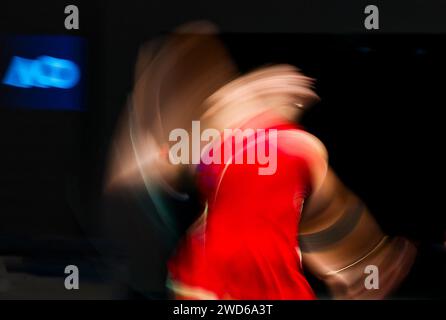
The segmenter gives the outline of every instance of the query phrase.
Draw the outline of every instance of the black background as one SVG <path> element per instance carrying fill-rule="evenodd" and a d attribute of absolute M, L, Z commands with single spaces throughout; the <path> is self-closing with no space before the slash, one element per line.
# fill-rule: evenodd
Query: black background
<path fill-rule="evenodd" d="M 303 125 L 322 140 L 328 148 L 331 164 L 345 183 L 365 201 L 387 233 L 408 236 L 420 245 L 420 254 L 414 269 L 394 298 L 418 298 L 443 297 L 445 261 L 442 245 L 445 240 L 443 142 L 445 127 L 443 117 L 446 66 L 445 23 L 440 1 L 395 2 L 391 5 L 379 2 L 381 30 L 365 31 L 363 25 L 365 3 L 358 1 L 325 2 L 321 1 L 230 3 L 143 1 L 113 3 L 104 1 L 6 1 L 0 5 L 0 31 L 7 34 L 71 34 L 86 37 L 88 44 L 88 112 L 78 112 L 15 110 L 0 105 L 0 253 L 2 257 L 25 256 L 27 263 L 7 270 L 51 277 L 63 277 L 63 266 L 72 262 L 84 265 L 92 281 L 100 286 L 113 282 L 113 297 L 122 284 L 129 297 L 164 297 L 164 263 L 172 248 L 172 244 L 158 245 L 167 239 L 149 228 L 134 236 L 134 225 L 145 220 L 137 213 L 124 224 L 117 222 L 112 228 L 125 235 L 124 250 L 129 257 L 125 264 L 132 278 L 115 282 L 102 274 L 104 251 L 100 248 L 104 217 L 102 213 L 101 182 L 110 140 L 118 117 L 132 88 L 133 67 L 139 46 L 153 37 L 170 30 L 181 23 L 197 19 L 209 19 L 221 27 L 222 38 L 242 72 L 269 63 L 289 63 L 297 66 L 306 74 L 316 79 L 316 90 L 322 99 L 304 118 Z M 80 31 L 64 30 L 64 6 L 77 3 L 80 11 Z M 131 199 L 120 199 L 113 206 L 133 213 Z M 40 293 L 43 297 L 59 297 L 61 291 L 49 288 Z M 36 297 L 25 289 L 17 297 Z M 316 280 L 311 280 L 323 296 L 324 290 Z"/>

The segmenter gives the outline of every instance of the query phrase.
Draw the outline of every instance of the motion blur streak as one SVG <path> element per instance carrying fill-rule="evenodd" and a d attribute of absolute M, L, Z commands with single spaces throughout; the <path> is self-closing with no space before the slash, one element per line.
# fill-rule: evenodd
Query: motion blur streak
<path fill-rule="evenodd" d="M 197 291 L 221 299 L 314 299 L 315 295 L 304 277 L 302 265 L 325 282 L 336 298 L 384 298 L 396 288 L 407 274 L 414 260 L 416 249 L 407 239 L 385 235 L 366 207 L 356 195 L 345 187 L 328 165 L 326 149 L 321 141 L 301 128 L 295 123 L 306 108 L 319 99 L 312 89 L 313 80 L 301 74 L 297 68 L 287 65 L 273 65 L 240 75 L 218 38 L 213 35 L 215 28 L 207 23 L 194 23 L 181 28 L 164 40 L 153 41 L 141 49 L 137 60 L 134 87 L 116 133 L 105 183 L 105 193 L 122 190 L 147 191 L 156 210 L 147 212 L 160 230 L 178 237 L 178 227 L 170 202 L 190 200 L 188 191 L 198 189 L 205 212 L 189 230 L 169 264 L 171 288 L 178 298 L 198 298 Z M 270 175 L 258 175 L 259 164 L 236 164 L 230 159 L 221 164 L 198 163 L 173 165 L 169 162 L 170 132 L 179 128 L 191 134 L 193 121 L 200 121 L 201 130 L 212 129 L 222 132 L 226 129 L 277 129 L 277 171 Z M 369 290 L 364 284 L 364 272 L 371 266 L 379 270 L 380 282 L 378 290 Z M 253 135 L 255 143 L 245 144 L 241 152 L 246 157 L 250 148 L 259 148 L 259 138 Z M 224 148 L 224 142 L 212 141 L 214 149 Z M 192 144 L 189 154 L 202 150 Z"/>
<path fill-rule="evenodd" d="M 177 30 L 175 34 L 164 40 L 160 39 L 149 43 L 140 50 L 135 69 L 135 85 L 117 132 L 105 184 L 107 192 L 122 188 L 138 189 L 145 187 L 156 207 L 156 212 L 148 213 L 161 218 L 162 224 L 158 227 L 172 233 L 176 233 L 176 225 L 159 192 L 166 193 L 175 199 L 186 200 L 189 196 L 178 189 L 177 178 L 187 168 L 179 165 L 174 166 L 168 162 L 169 134 L 173 129 L 184 128 L 190 131 L 192 120 L 199 119 L 203 111 L 203 103 L 215 90 L 235 77 L 237 71 L 220 42 L 212 35 L 214 27 L 206 23 L 196 23 Z"/>

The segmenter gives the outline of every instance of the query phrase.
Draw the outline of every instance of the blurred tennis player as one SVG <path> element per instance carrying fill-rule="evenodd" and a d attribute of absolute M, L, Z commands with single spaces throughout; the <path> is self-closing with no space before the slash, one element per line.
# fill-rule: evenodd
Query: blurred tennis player
<path fill-rule="evenodd" d="M 396 288 L 408 272 L 415 256 L 416 249 L 407 239 L 385 235 L 362 201 L 340 181 L 328 164 L 328 154 L 322 142 L 296 124 L 305 109 L 319 99 L 312 89 L 312 81 L 293 66 L 279 65 L 264 67 L 244 75 L 239 74 L 209 25 L 200 23 L 183 27 L 161 44 L 144 49 L 138 60 L 135 85 L 128 113 L 116 139 L 119 157 L 112 157 L 106 188 L 145 185 L 160 185 L 175 198 L 188 197 L 180 191 L 185 172 L 197 182 L 203 205 L 203 213 L 182 239 L 169 263 L 169 285 L 178 299 L 314 299 L 315 295 L 303 273 L 304 266 L 327 284 L 336 298 L 384 298 Z M 193 121 L 200 121 L 201 130 L 215 133 L 200 143 L 199 148 L 189 145 L 185 148 L 192 153 L 199 151 L 199 162 L 173 163 L 171 131 L 180 128 L 193 136 Z M 371 267 L 379 273 L 378 282 L 370 289 L 365 280 Z M 267 160 L 271 170 L 265 172 Z"/>

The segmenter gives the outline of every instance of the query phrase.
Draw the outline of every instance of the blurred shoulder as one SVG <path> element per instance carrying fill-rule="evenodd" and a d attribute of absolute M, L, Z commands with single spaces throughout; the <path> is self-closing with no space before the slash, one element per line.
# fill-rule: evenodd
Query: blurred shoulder
<path fill-rule="evenodd" d="M 328 168 L 328 153 L 326 148 L 322 141 L 314 135 L 300 128 L 289 128 L 291 129 L 278 130 L 277 134 L 278 138 L 278 146 L 281 151 L 288 154 L 288 155 L 298 157 L 304 160 L 308 169 L 311 180 L 311 185 L 313 191 L 319 188 L 326 176 Z"/>

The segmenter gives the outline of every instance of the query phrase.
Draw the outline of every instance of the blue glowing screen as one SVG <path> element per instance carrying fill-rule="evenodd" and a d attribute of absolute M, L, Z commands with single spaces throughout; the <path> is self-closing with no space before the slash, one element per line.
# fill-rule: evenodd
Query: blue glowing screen
<path fill-rule="evenodd" d="M 0 84 L 0 107 L 63 110 L 85 110 L 85 79 L 86 75 L 85 64 L 85 41 L 81 37 L 73 36 L 33 36 L 12 36 L 0 37 Z"/>

